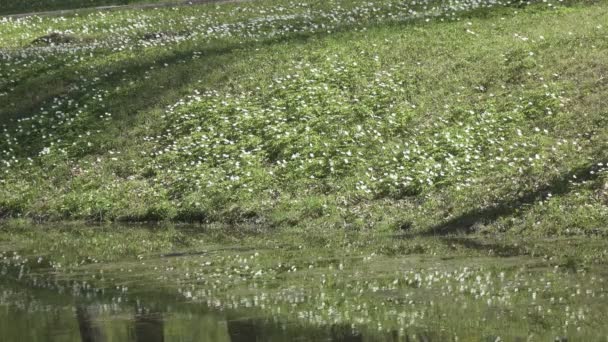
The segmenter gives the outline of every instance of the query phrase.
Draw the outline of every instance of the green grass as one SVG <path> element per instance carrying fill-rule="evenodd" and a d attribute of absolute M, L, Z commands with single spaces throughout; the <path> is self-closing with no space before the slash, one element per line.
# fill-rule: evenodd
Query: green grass
<path fill-rule="evenodd" d="M 0 215 L 45 220 L 213 222 L 236 226 L 403 230 L 411 234 L 447 234 L 459 232 L 503 232 L 536 236 L 577 235 L 605 235 L 608 216 L 606 125 L 608 7 L 604 1 L 481 8 L 464 1 L 457 10 L 442 2 L 402 7 L 395 1 L 344 0 L 295 4 L 286 1 L 182 7 L 177 9 L 129 10 L 73 16 L 11 20 L 0 23 L 0 114 L 3 124 L 0 145 Z M 52 32 L 61 32 L 56 43 L 38 40 Z"/>

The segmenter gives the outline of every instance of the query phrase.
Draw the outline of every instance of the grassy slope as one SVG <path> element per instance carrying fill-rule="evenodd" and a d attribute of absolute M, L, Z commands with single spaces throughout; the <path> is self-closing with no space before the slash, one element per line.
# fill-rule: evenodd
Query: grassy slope
<path fill-rule="evenodd" d="M 383 1 L 370 6 L 358 1 L 338 1 L 296 6 L 285 1 L 147 11 L 127 11 L 67 18 L 30 19 L 0 23 L 0 46 L 4 46 L 0 71 L 0 115 L 5 123 L 0 149 L 0 214 L 48 219 L 216 221 L 231 224 L 250 223 L 274 226 L 299 226 L 404 229 L 419 233 L 446 233 L 458 231 L 506 231 L 536 235 L 605 233 L 608 215 L 605 165 L 608 161 L 606 120 L 608 7 L 603 2 L 562 6 L 502 7 L 456 11 L 439 7 L 445 17 L 407 20 L 407 11 Z M 65 47 L 30 46 L 30 41 L 51 31 L 70 32 L 73 41 Z M 162 38 L 149 39 L 152 32 Z"/>
<path fill-rule="evenodd" d="M 24 13 L 44 11 L 51 11 L 103 6 L 126 5 L 141 3 L 145 3 L 160 2 L 164 3 L 179 2 L 177 1 L 147 0 L 22 0 L 18 1 L 10 0 L 0 0 L 0 15 L 4 15 Z"/>

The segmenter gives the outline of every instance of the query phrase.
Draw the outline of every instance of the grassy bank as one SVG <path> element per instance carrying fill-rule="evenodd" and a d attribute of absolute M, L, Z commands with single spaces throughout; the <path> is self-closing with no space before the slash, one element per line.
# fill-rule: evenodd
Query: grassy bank
<path fill-rule="evenodd" d="M 80 16 L 13 19 L 0 22 L 0 116 L 2 120 L 0 147 L 0 216 L 44 220 L 135 221 L 176 221 L 283 227 L 400 230 L 415 234 L 442 234 L 460 232 L 502 232 L 540 236 L 606 234 L 608 214 L 606 99 L 608 88 L 608 8 L 605 2 L 547 3 L 527 6 L 478 2 L 406 4 L 389 0 L 373 2 L 342 0 L 322 2 L 259 1 L 254 3 L 95 13 Z"/>
<path fill-rule="evenodd" d="M 100 0 L 22 0 L 18 1 L 6 0 L 0 0 L 0 15 L 8 15 L 26 13 L 46 11 L 68 10 L 92 7 L 111 6 L 120 6 L 147 3 L 177 3 L 181 1 L 177 0 Z"/>

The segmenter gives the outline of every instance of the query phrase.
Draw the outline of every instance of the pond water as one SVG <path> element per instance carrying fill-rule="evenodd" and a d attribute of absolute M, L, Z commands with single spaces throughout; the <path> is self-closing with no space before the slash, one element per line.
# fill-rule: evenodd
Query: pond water
<path fill-rule="evenodd" d="M 159 296 L 152 298 L 138 297 L 133 299 L 123 295 L 112 296 L 95 294 L 66 294 L 64 290 L 26 286 L 4 278 L 0 283 L 0 341 L 144 341 L 148 342 L 167 341 L 282 341 L 290 340 L 362 341 L 362 336 L 347 326 L 335 326 L 311 329 L 300 325 L 270 320 L 260 317 L 247 317 L 225 312 L 210 310 L 205 307 L 180 301 L 175 298 Z"/>
<path fill-rule="evenodd" d="M 542 341 L 553 340 L 608 341 L 608 249 L 604 240 L 595 238 L 522 241 L 456 237 L 428 238 L 381 235 L 258 234 L 233 236 L 167 229 L 128 228 L 0 229 L 0 341 L 418 341 Z"/>

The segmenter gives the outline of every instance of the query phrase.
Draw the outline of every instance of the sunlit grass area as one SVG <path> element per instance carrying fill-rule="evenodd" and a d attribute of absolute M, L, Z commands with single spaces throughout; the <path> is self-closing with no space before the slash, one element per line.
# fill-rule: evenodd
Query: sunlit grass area
<path fill-rule="evenodd" d="M 3 138 L 0 142 L 0 215 L 41 220 L 74 219 L 96 221 L 177 221 L 282 227 L 401 230 L 417 234 L 464 232 L 507 232 L 540 236 L 605 234 L 608 215 L 606 101 L 608 62 L 608 12 L 604 2 L 548 3 L 525 5 L 495 2 L 423 2 L 339 0 L 323 2 L 272 1 L 89 13 L 61 17 L 3 19 L 0 24 L 0 112 Z"/>

